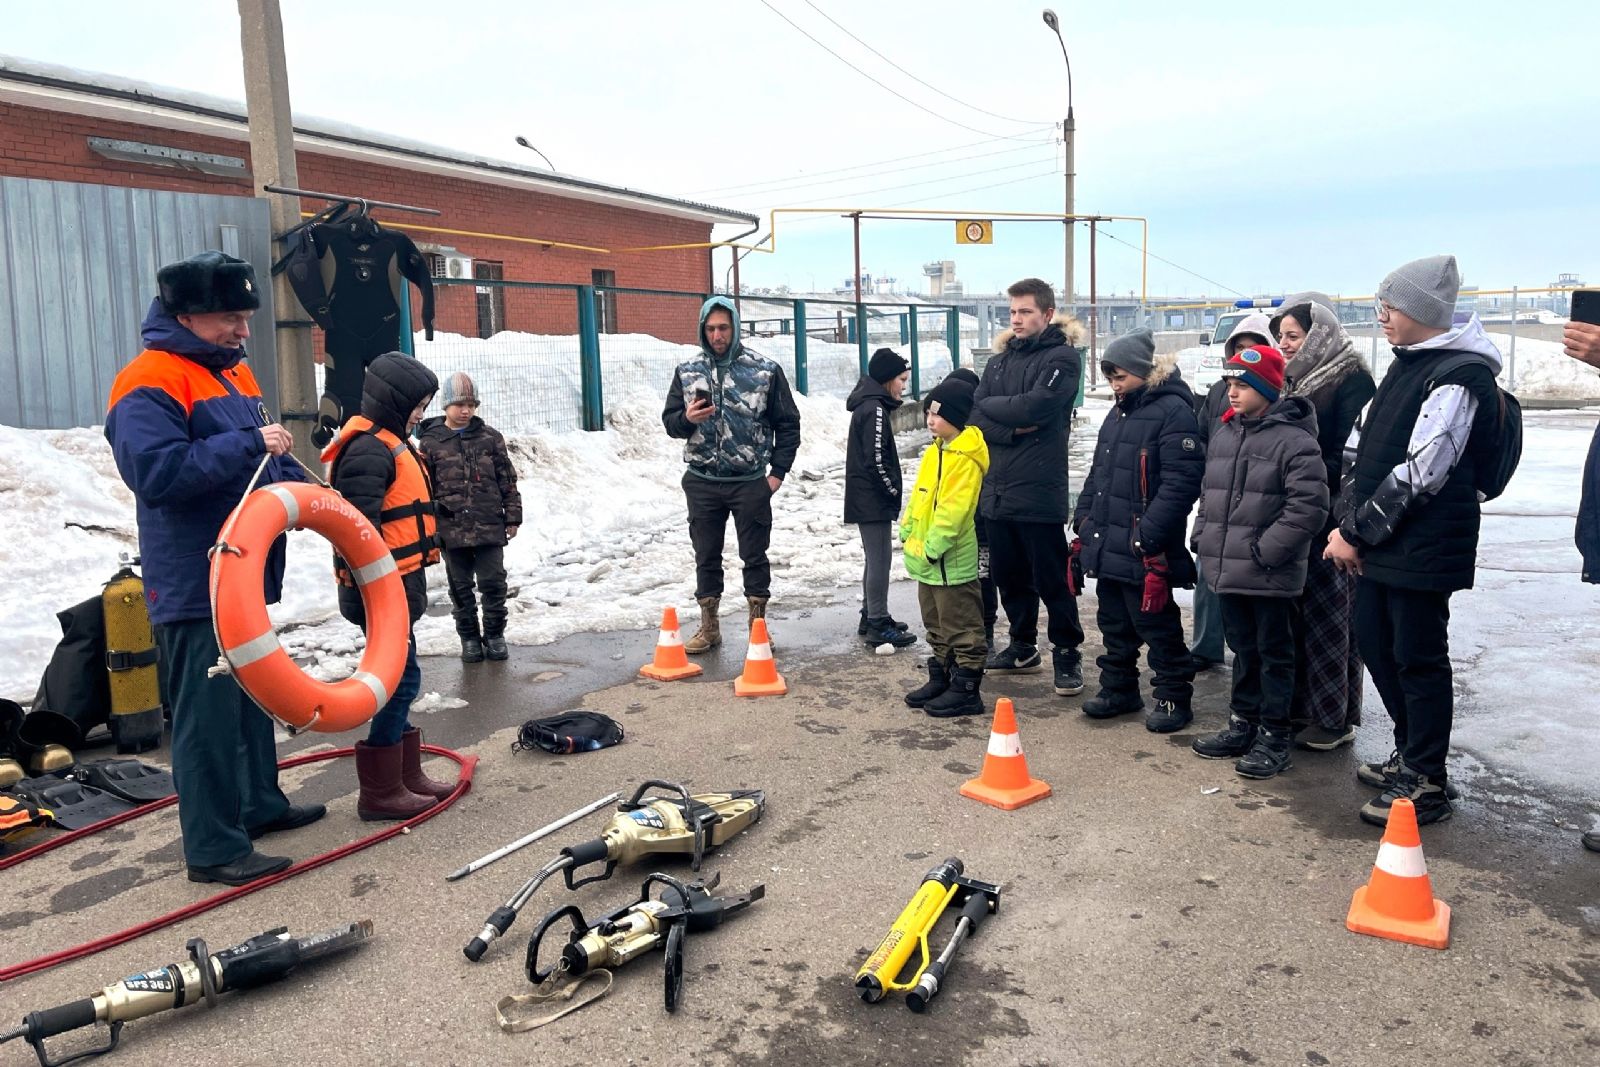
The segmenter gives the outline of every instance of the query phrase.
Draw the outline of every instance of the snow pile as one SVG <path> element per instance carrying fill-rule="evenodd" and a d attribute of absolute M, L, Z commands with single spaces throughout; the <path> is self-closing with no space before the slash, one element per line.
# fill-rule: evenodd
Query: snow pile
<path fill-rule="evenodd" d="M 514 644 L 540 644 L 576 632 L 655 626 L 665 604 L 692 609 L 693 557 L 684 516 L 682 442 L 667 438 L 660 425 L 661 392 L 642 387 L 611 409 L 606 432 L 548 431 L 508 435 L 528 516 L 522 533 L 505 551 L 513 596 L 506 637 Z M 6 597 L 8 626 L 0 634 L 0 696 L 29 701 L 60 634 L 54 612 L 97 594 L 117 568 L 118 552 L 137 550 L 133 498 L 116 473 L 102 430 L 29 431 L 0 427 L 0 566 L 12 581 Z M 843 468 L 848 415 L 839 396 L 795 397 L 802 413 L 802 444 L 797 464 L 774 501 L 773 594 L 782 601 L 820 603 L 859 580 L 862 562 L 857 532 L 842 522 Z M 339 677 L 353 667 L 361 645 L 360 632 L 337 616 L 329 547 L 315 534 L 292 534 L 284 601 L 271 612 L 291 653 L 310 662 L 319 677 Z M 416 627 L 423 654 L 455 654 L 458 648 L 449 615 L 427 616 Z M 730 529 L 727 546 L 728 608 L 743 610 L 736 542 Z M 901 440 L 909 484 L 925 434 Z M 442 566 L 429 571 L 432 602 L 448 607 Z"/>

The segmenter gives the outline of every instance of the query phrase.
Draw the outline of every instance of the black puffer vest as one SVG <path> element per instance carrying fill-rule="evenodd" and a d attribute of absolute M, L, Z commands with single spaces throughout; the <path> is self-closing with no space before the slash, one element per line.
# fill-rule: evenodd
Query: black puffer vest
<path fill-rule="evenodd" d="M 1467 451 L 1433 499 L 1411 503 L 1393 536 L 1363 552 L 1363 571 L 1365 578 L 1401 588 L 1437 592 L 1451 592 L 1472 587 L 1480 523 L 1480 506 L 1474 486 L 1475 455 L 1494 438 L 1494 420 L 1499 417 L 1499 398 L 1492 369 L 1486 363 L 1463 366 L 1436 380 L 1433 370 L 1448 358 L 1462 353 L 1451 349 L 1421 350 L 1395 349 L 1395 357 L 1366 415 L 1353 471 L 1354 504 L 1369 499 L 1394 467 L 1406 460 L 1411 435 L 1425 397 L 1438 385 L 1463 384 L 1478 401 Z"/>

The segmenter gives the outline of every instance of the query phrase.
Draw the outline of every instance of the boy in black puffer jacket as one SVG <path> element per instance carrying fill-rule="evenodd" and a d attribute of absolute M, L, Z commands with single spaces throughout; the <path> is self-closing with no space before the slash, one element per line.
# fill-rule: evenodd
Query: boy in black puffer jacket
<path fill-rule="evenodd" d="M 893 547 L 891 525 L 899 516 L 902 506 L 902 473 L 889 413 L 901 406 L 903 392 L 909 380 L 909 363 L 890 348 L 881 348 L 870 358 L 867 375 L 863 375 L 845 403 L 852 416 L 847 444 L 844 501 L 844 522 L 858 525 L 864 553 L 863 598 L 858 634 L 872 647 L 888 644 L 898 649 L 915 643 L 916 637 L 890 615 L 887 600 Z"/>
<path fill-rule="evenodd" d="M 462 662 L 508 659 L 505 637 L 507 581 L 503 550 L 522 524 L 522 507 L 516 473 L 503 436 L 476 414 L 480 402 L 473 379 L 461 371 L 446 376 L 443 394 L 444 415 L 425 420 L 418 428 L 418 448 L 429 462 L 439 512 L 439 535 L 443 546 L 454 621 L 462 645 Z M 474 582 L 483 601 L 481 627 Z"/>
<path fill-rule="evenodd" d="M 1230 721 L 1222 732 L 1193 742 L 1194 751 L 1205 758 L 1237 758 L 1236 771 L 1247 778 L 1267 779 L 1290 767 L 1291 713 L 1296 677 L 1295 639 L 1297 600 L 1305 585 L 1310 547 L 1327 517 L 1329 490 L 1318 441 L 1315 409 L 1305 397 L 1283 397 L 1285 360 L 1279 351 L 1262 343 L 1235 351 L 1223 368 L 1231 405 L 1209 438 L 1203 488 L 1194 531 L 1203 568 L 1219 599 L 1228 641 L 1235 653 Z"/>
<path fill-rule="evenodd" d="M 1183 729 L 1192 719 L 1193 664 L 1183 637 L 1180 610 L 1170 595 L 1172 586 L 1193 587 L 1197 570 L 1185 546 L 1187 519 L 1199 493 L 1205 453 L 1198 436 L 1193 394 L 1178 372 L 1176 354 L 1157 358 L 1152 331 L 1141 329 L 1112 341 L 1100 364 L 1118 400 L 1101 425 L 1091 469 L 1078 501 L 1072 527 L 1078 537 L 1071 550 L 1080 555 L 1085 576 L 1097 578 L 1098 620 L 1106 652 L 1096 661 L 1101 673 L 1099 694 L 1082 705 L 1085 714 L 1098 719 L 1142 710 L 1137 662 L 1140 645 L 1146 646 L 1157 706 L 1145 720 L 1148 730 L 1165 733 Z"/>

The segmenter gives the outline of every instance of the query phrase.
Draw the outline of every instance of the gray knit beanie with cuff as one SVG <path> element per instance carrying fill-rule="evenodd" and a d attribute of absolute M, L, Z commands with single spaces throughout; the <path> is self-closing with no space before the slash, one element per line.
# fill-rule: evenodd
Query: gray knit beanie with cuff
<path fill-rule="evenodd" d="M 1454 256 L 1440 255 L 1416 260 L 1395 269 L 1383 280 L 1377 292 L 1378 299 L 1396 309 L 1423 326 L 1440 329 L 1450 329 L 1460 286 L 1460 277 Z"/>
<path fill-rule="evenodd" d="M 1141 328 L 1111 340 L 1101 358 L 1101 369 L 1109 373 L 1108 368 L 1118 368 L 1138 378 L 1148 378 L 1152 372 L 1155 356 L 1155 343 L 1152 331 L 1148 328 Z"/>

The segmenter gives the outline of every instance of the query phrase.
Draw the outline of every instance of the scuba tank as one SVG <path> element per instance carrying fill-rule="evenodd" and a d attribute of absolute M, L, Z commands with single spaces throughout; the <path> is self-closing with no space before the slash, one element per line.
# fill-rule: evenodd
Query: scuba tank
<path fill-rule="evenodd" d="M 149 618 L 142 580 L 130 567 L 138 559 L 124 556 L 124 565 L 105 586 L 101 597 L 104 617 L 106 660 L 110 690 L 110 713 L 108 725 L 119 753 L 135 753 L 158 747 L 162 737 L 163 713 L 157 666 L 158 655 Z"/>

